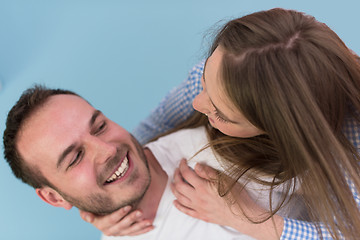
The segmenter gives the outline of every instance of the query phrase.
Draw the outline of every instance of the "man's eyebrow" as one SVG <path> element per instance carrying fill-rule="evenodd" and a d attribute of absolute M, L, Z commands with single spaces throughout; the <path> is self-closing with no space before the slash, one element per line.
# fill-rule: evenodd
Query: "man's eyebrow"
<path fill-rule="evenodd" d="M 89 128 L 91 128 L 94 124 L 98 116 L 102 114 L 102 112 L 98 110 L 95 110 L 89 122 Z"/>
<path fill-rule="evenodd" d="M 60 156 L 57 162 L 57 169 L 59 169 L 63 163 L 67 155 L 75 148 L 75 144 L 71 144 L 70 146 L 66 148 Z"/>
<path fill-rule="evenodd" d="M 60 168 L 64 161 L 66 157 L 76 146 L 76 144 L 72 144 L 64 150 L 60 156 L 57 162 L 57 168 Z M 89 130 L 93 126 L 98 116 L 102 114 L 102 112 L 98 110 L 95 110 L 92 115 L 89 121 Z"/>

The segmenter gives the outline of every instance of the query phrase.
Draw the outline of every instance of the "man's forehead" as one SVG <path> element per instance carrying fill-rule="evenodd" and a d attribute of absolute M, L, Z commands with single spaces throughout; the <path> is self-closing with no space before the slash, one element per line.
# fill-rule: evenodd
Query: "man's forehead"
<path fill-rule="evenodd" d="M 20 153 L 22 155 L 28 159 L 35 159 L 37 155 L 41 155 L 45 157 L 56 157 L 59 152 L 68 144 L 70 144 L 71 140 L 76 133 L 76 129 L 83 124 L 87 124 L 93 112 L 94 108 L 81 98 L 75 95 L 56 95 L 49 98 L 50 99 L 30 117 L 24 124 L 18 136 L 17 146 Z"/>
<path fill-rule="evenodd" d="M 88 102 L 81 97 L 76 95 L 70 94 L 57 94 L 59 95 L 54 95 L 48 98 L 47 104 L 54 104 L 56 105 L 61 104 L 65 105 L 70 104 L 77 104 L 90 105 Z"/>
<path fill-rule="evenodd" d="M 86 118 L 88 114 L 89 116 L 95 109 L 83 99 L 75 95 L 68 95 L 63 94 L 52 96 L 41 106 L 34 112 L 31 115 L 23 124 L 22 128 L 22 132 L 31 130 L 36 131 L 41 131 L 36 127 L 42 127 L 42 130 L 56 124 L 62 123 L 63 124 L 69 121 L 71 125 L 72 122 L 76 123 L 79 119 L 75 117 L 82 115 Z"/>

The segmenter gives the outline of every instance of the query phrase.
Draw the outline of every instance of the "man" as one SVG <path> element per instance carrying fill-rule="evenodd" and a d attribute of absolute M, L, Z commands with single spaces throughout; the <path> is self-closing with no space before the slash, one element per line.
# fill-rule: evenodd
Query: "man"
<path fill-rule="evenodd" d="M 16 177 L 35 188 L 38 196 L 43 200 L 51 205 L 68 209 L 75 205 L 80 209 L 98 214 L 108 214 L 124 206 L 130 205 L 143 211 L 144 218 L 154 219 L 155 229 L 145 234 L 128 238 L 135 239 L 252 239 L 231 229 L 198 220 L 181 213 L 171 203 L 175 198 L 170 191 L 169 182 L 174 171 L 182 157 L 187 157 L 180 148 L 179 142 L 185 133 L 175 136 L 174 144 L 164 150 L 164 141 L 160 141 L 160 146 L 156 142 L 148 145 L 145 149 L 124 129 L 110 120 L 81 97 L 70 91 L 47 88 L 36 86 L 25 91 L 19 100 L 9 113 L 4 134 L 5 156 Z M 194 142 L 184 141 L 183 144 L 194 148 L 188 154 L 194 153 L 201 148 L 200 143 L 206 143 L 206 136 L 203 130 L 197 130 L 204 133 Z"/>

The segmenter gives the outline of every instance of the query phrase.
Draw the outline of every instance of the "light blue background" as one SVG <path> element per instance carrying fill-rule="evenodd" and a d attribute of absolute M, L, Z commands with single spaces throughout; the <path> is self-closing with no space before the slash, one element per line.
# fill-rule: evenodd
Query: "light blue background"
<path fill-rule="evenodd" d="M 131 131 L 156 105 L 167 92 L 183 80 L 192 66 L 202 59 L 207 48 L 207 42 L 204 36 L 216 22 L 244 15 L 255 11 L 278 7 L 300 10 L 315 16 L 319 20 L 327 23 L 355 53 L 360 53 L 359 8 L 357 1 L 306 0 L 299 1 L 243 0 L 198 0 L 163 1 L 117 0 L 80 1 L 74 0 L 0 0 L 0 79 L 2 86 L 0 93 L 0 127 L 1 137 L 4 130 L 6 114 L 24 89 L 36 83 L 43 83 L 50 87 L 59 87 L 74 90 L 86 98 L 109 117 Z M 36 195 L 33 189 L 23 184 L 13 176 L 1 153 L 0 172 L 0 239 L 50 239 L 54 240 L 75 239 L 95 240 L 100 238 L 100 232 L 89 224 L 82 221 L 76 208 L 68 211 L 45 204 Z"/>

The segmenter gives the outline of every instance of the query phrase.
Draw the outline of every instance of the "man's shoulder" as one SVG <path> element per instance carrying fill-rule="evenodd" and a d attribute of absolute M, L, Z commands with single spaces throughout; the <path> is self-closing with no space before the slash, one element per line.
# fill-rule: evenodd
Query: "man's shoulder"
<path fill-rule="evenodd" d="M 197 149 L 202 146 L 208 143 L 208 140 L 206 131 L 205 127 L 201 126 L 202 127 L 192 128 L 182 129 L 162 137 L 153 143 L 156 144 L 160 144 L 171 147 L 175 147 L 176 146 L 180 148 L 186 148 L 186 149 L 194 147 Z"/>
<path fill-rule="evenodd" d="M 206 131 L 204 126 L 199 126 L 201 127 L 193 128 L 188 128 L 182 129 L 172 133 L 165 136 L 163 137 L 166 138 L 188 138 L 201 137 L 206 136 Z"/>
<path fill-rule="evenodd" d="M 183 129 L 178 131 L 162 137 L 153 142 L 146 144 L 145 147 L 149 148 L 159 162 L 163 167 L 169 164 L 173 167 L 177 167 L 179 163 L 182 158 L 189 159 L 206 145 L 208 144 L 207 134 L 204 127 L 198 127 L 200 128 L 187 129 Z"/>

